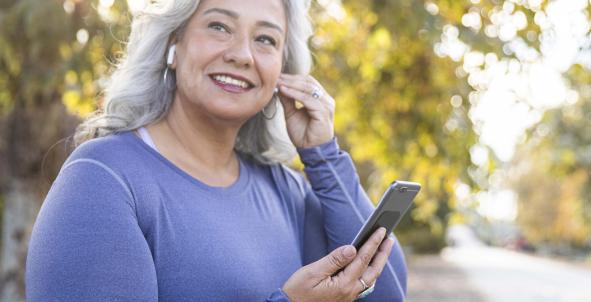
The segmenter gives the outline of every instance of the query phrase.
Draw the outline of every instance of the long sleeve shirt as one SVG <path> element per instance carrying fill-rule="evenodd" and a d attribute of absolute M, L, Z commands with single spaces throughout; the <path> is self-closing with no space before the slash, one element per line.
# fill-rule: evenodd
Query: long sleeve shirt
<path fill-rule="evenodd" d="M 374 208 L 361 187 L 355 168 L 348 154 L 338 149 L 336 139 L 317 147 L 298 150 L 308 179 L 281 164 L 262 165 L 240 156 L 240 171 L 238 179 L 228 187 L 209 186 L 180 169 L 130 131 L 88 141 L 76 149 L 64 164 L 49 192 L 37 217 L 30 242 L 26 264 L 26 301 L 290 301 L 281 288 L 293 273 L 302 267 L 323 257 L 336 247 L 350 243 Z M 362 300 L 367 301 L 403 301 L 406 288 L 406 269 L 401 249 L 396 241 L 387 265 L 376 284 L 374 293 Z"/>

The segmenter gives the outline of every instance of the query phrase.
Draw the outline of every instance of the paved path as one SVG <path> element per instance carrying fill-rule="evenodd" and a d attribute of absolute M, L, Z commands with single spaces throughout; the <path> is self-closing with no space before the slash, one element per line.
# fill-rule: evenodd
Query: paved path
<path fill-rule="evenodd" d="M 485 301 L 483 296 L 469 283 L 467 275 L 462 269 L 451 263 L 444 260 L 438 255 L 430 255 L 428 256 L 416 256 L 407 258 L 408 270 L 408 283 L 407 302 L 481 302 Z"/>
<path fill-rule="evenodd" d="M 454 248 L 447 248 L 439 255 L 408 257 L 409 279 L 408 302 L 448 301 L 497 302 L 591 302 L 591 269 L 584 267 L 501 249 L 484 246 L 473 245 Z"/>

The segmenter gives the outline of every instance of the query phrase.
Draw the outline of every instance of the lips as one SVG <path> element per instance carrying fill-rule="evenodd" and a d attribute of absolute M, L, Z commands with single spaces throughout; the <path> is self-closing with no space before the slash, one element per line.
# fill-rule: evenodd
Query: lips
<path fill-rule="evenodd" d="M 222 88 L 227 91 L 232 92 L 244 92 L 249 90 L 255 86 L 251 81 L 244 77 L 238 75 L 227 73 L 214 73 L 209 75 L 209 76 L 216 85 Z"/>

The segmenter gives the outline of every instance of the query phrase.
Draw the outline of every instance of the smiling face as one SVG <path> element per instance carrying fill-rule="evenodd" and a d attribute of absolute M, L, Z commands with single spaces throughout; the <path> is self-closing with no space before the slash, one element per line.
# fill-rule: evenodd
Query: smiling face
<path fill-rule="evenodd" d="M 271 98 L 278 78 L 281 72 L 282 60 L 286 30 L 286 17 L 282 0 L 202 0 L 176 45 L 176 55 L 172 68 L 176 69 L 177 87 L 175 101 L 183 102 L 183 108 L 196 108 L 200 113 L 220 119 L 244 122 L 263 108 Z"/>

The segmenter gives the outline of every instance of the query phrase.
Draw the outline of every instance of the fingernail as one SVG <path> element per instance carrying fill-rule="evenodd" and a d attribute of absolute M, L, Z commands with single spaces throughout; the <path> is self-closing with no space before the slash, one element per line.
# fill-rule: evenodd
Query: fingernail
<path fill-rule="evenodd" d="M 343 254 L 346 258 L 350 258 L 354 256 L 356 251 L 355 252 L 355 248 L 352 246 L 348 246 L 343 250 Z"/>
<path fill-rule="evenodd" d="M 389 246 L 393 246 L 394 242 L 394 239 L 392 237 L 388 237 L 386 240 L 388 241 Z"/>

